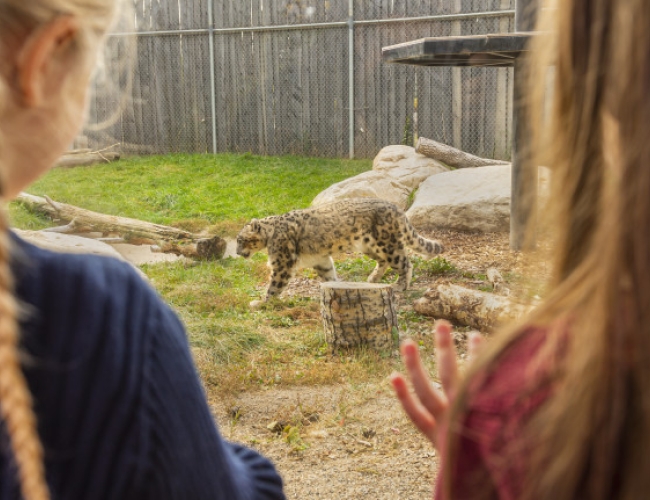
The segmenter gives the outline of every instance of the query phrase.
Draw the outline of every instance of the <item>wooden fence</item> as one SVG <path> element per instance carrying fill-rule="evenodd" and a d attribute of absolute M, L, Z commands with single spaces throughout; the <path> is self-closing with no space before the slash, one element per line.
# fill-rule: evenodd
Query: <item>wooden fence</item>
<path fill-rule="evenodd" d="M 514 0 L 354 0 L 353 23 L 349 17 L 349 0 L 136 0 L 134 26 L 121 26 L 108 42 L 103 72 L 99 72 L 90 112 L 90 123 L 109 122 L 100 127 L 89 127 L 77 144 L 99 149 L 119 142 L 123 150 L 140 153 L 195 152 L 249 152 L 267 155 L 289 154 L 347 158 L 352 146 L 356 157 L 372 158 L 385 145 L 411 142 L 419 134 L 482 156 L 508 160 L 510 156 L 512 70 L 491 68 L 420 68 L 382 63 L 381 47 L 427 36 L 512 32 Z M 417 129 L 413 128 L 416 102 L 418 114 Z M 350 55 L 350 33 L 353 37 L 353 49 Z M 351 114 L 350 87 L 354 98 Z M 130 46 L 136 57 L 128 56 Z"/>

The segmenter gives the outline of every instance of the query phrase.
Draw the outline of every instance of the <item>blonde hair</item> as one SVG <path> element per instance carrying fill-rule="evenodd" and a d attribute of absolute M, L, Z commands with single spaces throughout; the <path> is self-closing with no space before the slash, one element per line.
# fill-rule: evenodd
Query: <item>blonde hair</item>
<path fill-rule="evenodd" d="M 504 352 L 525 333 L 527 325 L 547 327 L 546 346 L 539 356 L 556 355 L 552 373 L 553 393 L 525 427 L 522 439 L 534 452 L 523 494 L 526 498 L 564 500 L 577 498 L 634 499 L 650 488 L 650 456 L 646 453 L 650 440 L 650 139 L 650 3 L 646 0 L 562 0 L 547 3 L 535 45 L 531 83 L 531 111 L 539 147 L 547 148 L 546 158 L 552 171 L 552 215 L 557 232 L 554 245 L 554 272 L 548 297 L 530 316 L 495 340 L 472 372 L 490 372 Z M 546 137 L 540 128 L 544 75 L 551 65 L 555 68 L 551 117 Z M 467 405 L 467 382 L 452 411 L 453 430 L 448 458 L 452 465 L 458 452 L 458 425 Z M 443 480 L 443 489 L 453 498 L 450 466 Z M 505 450 L 506 457 L 522 447 L 516 445 Z M 570 325 L 568 333 L 558 326 L 564 322 Z"/>
<path fill-rule="evenodd" d="M 21 493 L 25 500 L 48 500 L 50 496 L 46 481 L 42 446 L 39 438 L 31 395 L 20 364 L 19 345 L 19 329 L 17 319 L 17 303 L 14 297 L 13 279 L 10 267 L 10 246 L 7 217 L 4 208 L 0 208 L 0 414 L 5 424 L 16 464 Z M 80 26 L 78 41 L 84 48 L 97 44 L 111 23 L 117 2 L 112 0 L 0 0 L 0 50 L 9 37 L 24 37 L 33 29 L 51 20 L 58 15 L 70 15 L 78 19 Z M 0 75 L 0 109 L 7 96 L 7 86 Z M 0 136 L 0 180 L 3 172 L 2 159 L 2 141 Z M 2 196 L 2 185 L 0 181 L 0 196 Z"/>

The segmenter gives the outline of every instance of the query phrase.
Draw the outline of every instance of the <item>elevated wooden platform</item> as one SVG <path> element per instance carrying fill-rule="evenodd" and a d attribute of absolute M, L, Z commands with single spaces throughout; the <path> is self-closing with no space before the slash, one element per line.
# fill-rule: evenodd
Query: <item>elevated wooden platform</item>
<path fill-rule="evenodd" d="M 382 50 L 383 62 L 402 63 L 423 66 L 450 66 L 461 67 L 465 66 L 494 67 L 511 67 L 518 56 L 525 51 L 532 33 L 527 32 L 523 33 L 463 36 L 453 37 L 437 37 L 425 38 L 385 47 Z"/>

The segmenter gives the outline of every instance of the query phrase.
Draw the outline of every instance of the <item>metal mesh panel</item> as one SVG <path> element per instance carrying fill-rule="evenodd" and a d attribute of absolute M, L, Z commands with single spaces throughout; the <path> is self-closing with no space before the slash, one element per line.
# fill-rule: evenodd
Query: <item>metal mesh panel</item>
<path fill-rule="evenodd" d="M 346 54 L 340 51 L 323 57 L 314 48 L 325 45 L 334 45 L 343 34 L 338 30 L 328 30 L 305 30 L 217 35 L 215 39 L 217 71 L 217 134 L 217 146 L 220 151 L 249 151 L 260 154 L 289 154 L 331 156 L 344 156 L 347 152 L 347 113 L 342 104 L 347 101 L 347 75 L 338 69 L 345 65 Z M 223 67 L 223 61 L 238 59 L 241 63 L 234 67 Z"/>
<path fill-rule="evenodd" d="M 135 43 L 138 56 L 132 60 L 132 64 L 125 66 L 121 56 L 123 51 L 114 49 L 126 40 L 118 36 L 110 39 L 107 51 L 106 70 L 107 77 L 99 75 L 91 100 L 90 124 L 107 121 L 107 125 L 99 127 L 88 127 L 84 133 L 91 148 L 100 148 L 119 143 L 121 151 L 143 153 L 189 152 L 208 152 L 211 148 L 211 126 L 209 52 L 207 36 L 142 36 L 130 40 Z M 115 85 L 114 75 L 123 74 L 121 85 Z M 116 121 L 110 117 L 117 111 L 120 115 Z"/>
<path fill-rule="evenodd" d="M 514 30 L 513 0 L 354 0 L 353 55 L 349 54 L 349 0 L 135 0 L 135 34 L 111 36 L 106 52 L 105 69 L 98 78 L 91 102 L 90 125 L 76 145 L 99 149 L 118 143 L 123 151 L 146 153 L 189 152 L 249 152 L 272 155 L 289 154 L 346 158 L 352 145 L 356 157 L 372 158 L 380 148 L 390 144 L 413 144 L 418 135 L 438 140 L 478 155 L 502 159 L 510 156 L 512 70 L 501 68 L 427 68 L 382 63 L 381 47 L 424 37 L 510 32 Z M 117 113 L 118 118 L 98 130 L 92 126 Z M 354 82 L 354 108 L 350 117 L 350 81 Z M 130 42 L 137 56 L 131 59 L 126 51 Z M 131 69 L 125 78 L 124 62 L 132 60 Z M 350 56 L 353 61 L 353 75 L 350 71 Z"/>
<path fill-rule="evenodd" d="M 361 157 L 372 157 L 384 146 L 390 144 L 413 144 L 419 135 L 448 144 L 476 155 L 499 159 L 508 159 L 510 155 L 512 68 L 470 68 L 424 67 L 383 63 L 377 53 L 384 46 L 425 37 L 440 37 L 456 35 L 472 35 L 514 31 L 514 22 L 512 15 L 456 21 L 412 21 L 381 24 L 362 24 L 355 30 L 355 71 L 357 82 L 355 100 L 355 153 Z"/>

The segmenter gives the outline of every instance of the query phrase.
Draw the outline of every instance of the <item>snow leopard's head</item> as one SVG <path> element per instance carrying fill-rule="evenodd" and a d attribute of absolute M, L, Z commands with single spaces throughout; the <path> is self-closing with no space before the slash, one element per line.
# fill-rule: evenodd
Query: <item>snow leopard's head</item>
<path fill-rule="evenodd" d="M 249 257 L 254 253 L 265 248 L 267 245 L 267 239 L 262 227 L 257 219 L 252 219 L 239 233 L 237 237 L 237 254 L 245 258 Z"/>

